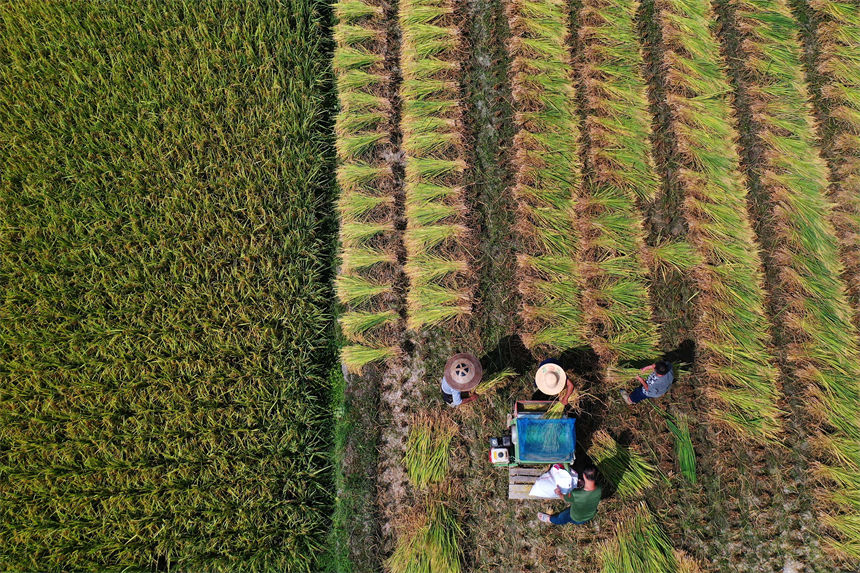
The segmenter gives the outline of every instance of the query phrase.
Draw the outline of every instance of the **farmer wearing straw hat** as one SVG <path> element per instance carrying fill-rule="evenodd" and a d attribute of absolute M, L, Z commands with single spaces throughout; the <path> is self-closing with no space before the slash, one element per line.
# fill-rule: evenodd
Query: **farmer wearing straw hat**
<path fill-rule="evenodd" d="M 566 406 L 569 398 L 573 391 L 573 384 L 569 379 L 565 371 L 559 363 L 551 358 L 542 362 L 539 366 L 535 376 L 535 385 L 540 392 L 548 396 L 554 396 L 559 394 L 565 389 L 564 393 L 560 398 L 560 402 Z"/>
<path fill-rule="evenodd" d="M 453 356 L 447 361 L 440 384 L 443 399 L 450 407 L 456 407 L 476 399 L 478 395 L 474 394 L 464 398 L 463 394 L 477 387 L 481 380 L 483 372 L 480 362 L 473 354 L 461 353 Z"/>
<path fill-rule="evenodd" d="M 639 375 L 635 376 L 641 386 L 629 393 L 622 390 L 621 393 L 622 397 L 627 404 L 631 406 L 647 398 L 657 398 L 665 394 L 671 386 L 674 379 L 672 364 L 666 361 L 662 360 L 648 366 L 642 368 L 640 372 L 651 372 L 646 380 Z"/>

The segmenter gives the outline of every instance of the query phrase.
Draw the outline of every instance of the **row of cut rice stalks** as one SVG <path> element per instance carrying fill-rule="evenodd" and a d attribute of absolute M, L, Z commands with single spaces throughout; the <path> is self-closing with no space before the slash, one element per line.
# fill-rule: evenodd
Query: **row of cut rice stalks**
<path fill-rule="evenodd" d="M 673 549 L 669 537 L 656 521 L 645 503 L 640 503 L 636 508 L 621 517 L 615 529 L 615 537 L 603 544 L 600 556 L 602 573 L 698 573 L 702 570 L 697 562 L 680 551 Z"/>
<path fill-rule="evenodd" d="M 790 365 L 800 387 L 805 389 L 809 413 L 822 424 L 816 442 L 826 462 L 820 470 L 837 485 L 822 498 L 823 521 L 836 535 L 827 541 L 830 548 L 850 558 L 860 559 L 860 529 L 858 525 L 860 474 L 860 356 L 850 308 L 840 277 L 841 269 L 837 236 L 829 220 L 831 208 L 827 200 L 826 171 L 814 145 L 814 135 L 800 60 L 799 29 L 783 0 L 728 0 L 724 34 L 739 34 L 740 45 L 737 74 L 738 88 L 749 101 L 749 119 L 754 126 L 756 148 L 750 167 L 760 180 L 759 203 L 767 206 L 767 217 L 761 218 L 772 241 L 774 291 Z"/>
<path fill-rule="evenodd" d="M 824 151 L 830 162 L 831 172 L 830 198 L 835 206 L 831 217 L 839 240 L 844 268 L 843 277 L 854 312 L 855 325 L 860 329 L 860 0 L 848 0 L 840 2 L 828 0 L 810 0 L 809 4 L 814 12 L 817 27 L 816 34 L 821 54 L 817 69 L 826 82 L 822 87 L 823 112 L 826 117 L 824 128 Z"/>
<path fill-rule="evenodd" d="M 463 532 L 449 501 L 453 488 L 441 486 L 448 472 L 452 441 L 457 432 L 457 425 L 450 417 L 436 413 L 422 413 L 413 418 L 403 462 L 412 485 L 425 496 L 419 506 L 408 511 L 397 526 L 398 536 L 394 551 L 385 563 L 389 573 L 413 573 L 418 572 L 459 573 L 462 569 L 462 551 L 459 541 Z"/>
<path fill-rule="evenodd" d="M 342 359 L 350 370 L 358 371 L 368 363 L 393 356 L 396 352 L 396 328 L 399 317 L 395 310 L 393 286 L 396 274 L 396 254 L 399 237 L 394 228 L 394 203 L 392 170 L 383 157 L 390 146 L 389 104 L 388 93 L 390 77 L 384 66 L 386 37 L 384 8 L 373 0 L 341 0 L 334 5 L 336 18 L 334 64 L 340 107 L 335 126 L 338 161 L 337 178 L 341 193 L 338 206 L 341 223 L 340 241 L 342 265 L 336 283 L 338 298 L 348 308 L 340 319 L 342 331 L 351 344 L 342 349 Z"/>
<path fill-rule="evenodd" d="M 671 137 L 676 140 L 679 168 L 676 178 L 684 197 L 681 209 L 688 227 L 688 239 L 701 259 L 691 270 L 691 276 L 698 289 L 696 337 L 699 351 L 698 362 L 707 383 L 706 393 L 713 403 L 708 415 L 712 422 L 731 428 L 742 438 L 765 442 L 774 439 L 780 431 L 782 411 L 778 408 L 779 387 L 770 347 L 769 323 L 764 308 L 765 299 L 759 251 L 747 214 L 746 195 L 741 178 L 729 102 L 729 85 L 719 66 L 719 46 L 707 27 L 712 19 L 707 0 L 658 0 L 655 4 L 657 23 L 662 34 L 662 63 L 666 75 L 664 88 L 671 115 L 669 122 Z"/>
<path fill-rule="evenodd" d="M 460 36 L 455 3 L 451 0 L 401 0 L 399 7 L 399 20 L 402 32 L 401 47 L 401 68 L 403 79 L 400 90 L 402 109 L 401 125 L 405 158 L 405 210 L 407 225 L 404 239 L 407 257 L 405 269 L 411 284 L 407 296 L 408 326 L 414 330 L 465 319 L 471 314 L 471 301 L 476 278 L 469 268 L 469 245 L 471 238 L 464 220 L 466 213 L 462 175 L 465 169 L 463 131 L 460 108 Z"/>
<path fill-rule="evenodd" d="M 582 324 L 579 273 L 575 263 L 578 243 L 573 202 L 574 193 L 581 177 L 577 147 L 579 132 L 575 114 L 575 99 L 571 74 L 571 60 L 567 43 L 570 33 L 570 16 L 567 2 L 560 0 L 513 0 L 506 6 L 511 34 L 508 49 L 511 60 L 511 83 L 515 109 L 514 166 L 516 170 L 515 196 L 518 204 L 517 229 L 522 250 L 518 258 L 518 284 L 523 297 L 523 341 L 527 347 L 561 350 L 583 345 L 585 340 Z"/>
<path fill-rule="evenodd" d="M 576 202 L 580 240 L 581 273 L 584 283 L 582 298 L 583 317 L 591 346 L 605 361 L 640 359 L 654 356 L 658 338 L 656 325 L 651 316 L 648 293 L 648 271 L 640 253 L 645 249 L 641 205 L 653 201 L 658 184 L 649 152 L 650 124 L 646 87 L 642 74 L 643 65 L 634 20 L 638 3 L 625 0 L 584 0 L 580 12 L 579 40 L 583 51 L 581 66 L 587 112 L 585 127 L 590 144 L 586 161 L 591 167 L 580 186 Z"/>

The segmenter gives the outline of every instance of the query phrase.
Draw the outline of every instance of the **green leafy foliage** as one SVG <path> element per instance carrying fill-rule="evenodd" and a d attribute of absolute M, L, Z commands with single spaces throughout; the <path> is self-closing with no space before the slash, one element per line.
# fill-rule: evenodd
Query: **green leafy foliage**
<path fill-rule="evenodd" d="M 0 569 L 7 571 L 319 571 L 333 497 L 327 474 L 330 412 L 326 405 L 331 332 L 328 234 L 333 166 L 324 78 L 329 67 L 324 2 L 297 0 L 282 2 L 101 1 L 0 2 L 0 285 L 0 351 L 3 371 L 0 386 Z"/>

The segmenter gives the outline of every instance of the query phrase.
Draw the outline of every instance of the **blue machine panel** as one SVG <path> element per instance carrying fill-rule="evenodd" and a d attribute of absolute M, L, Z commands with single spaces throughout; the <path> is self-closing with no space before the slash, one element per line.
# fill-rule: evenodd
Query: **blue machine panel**
<path fill-rule="evenodd" d="M 519 452 L 519 463 L 558 463 L 573 462 L 575 455 L 576 434 L 575 429 L 575 418 L 547 419 L 528 416 L 516 418 Z"/>

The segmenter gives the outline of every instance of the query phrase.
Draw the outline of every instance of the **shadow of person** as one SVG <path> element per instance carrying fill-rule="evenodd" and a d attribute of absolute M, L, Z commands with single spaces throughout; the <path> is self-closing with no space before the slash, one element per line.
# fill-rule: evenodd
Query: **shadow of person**
<path fill-rule="evenodd" d="M 683 341 L 677 348 L 664 354 L 663 359 L 671 363 L 676 366 L 681 365 L 689 365 L 693 363 L 695 358 L 696 346 L 693 340 L 688 339 Z"/>
<path fill-rule="evenodd" d="M 616 483 L 621 483 L 631 464 L 631 456 L 629 447 L 633 439 L 632 433 L 626 430 L 617 436 L 610 434 L 617 444 L 616 453 L 611 457 L 605 460 L 602 465 L 606 467 L 610 467 L 621 468 L 616 477 Z M 608 477 L 601 474 L 601 482 L 603 486 L 603 491 L 602 498 L 606 499 L 615 495 L 617 487 Z"/>
<path fill-rule="evenodd" d="M 485 374 L 497 372 L 507 368 L 511 368 L 519 374 L 524 374 L 530 369 L 534 367 L 535 359 L 531 351 L 526 348 L 519 335 L 511 335 L 501 339 L 496 347 L 481 357 L 481 361 Z"/>

